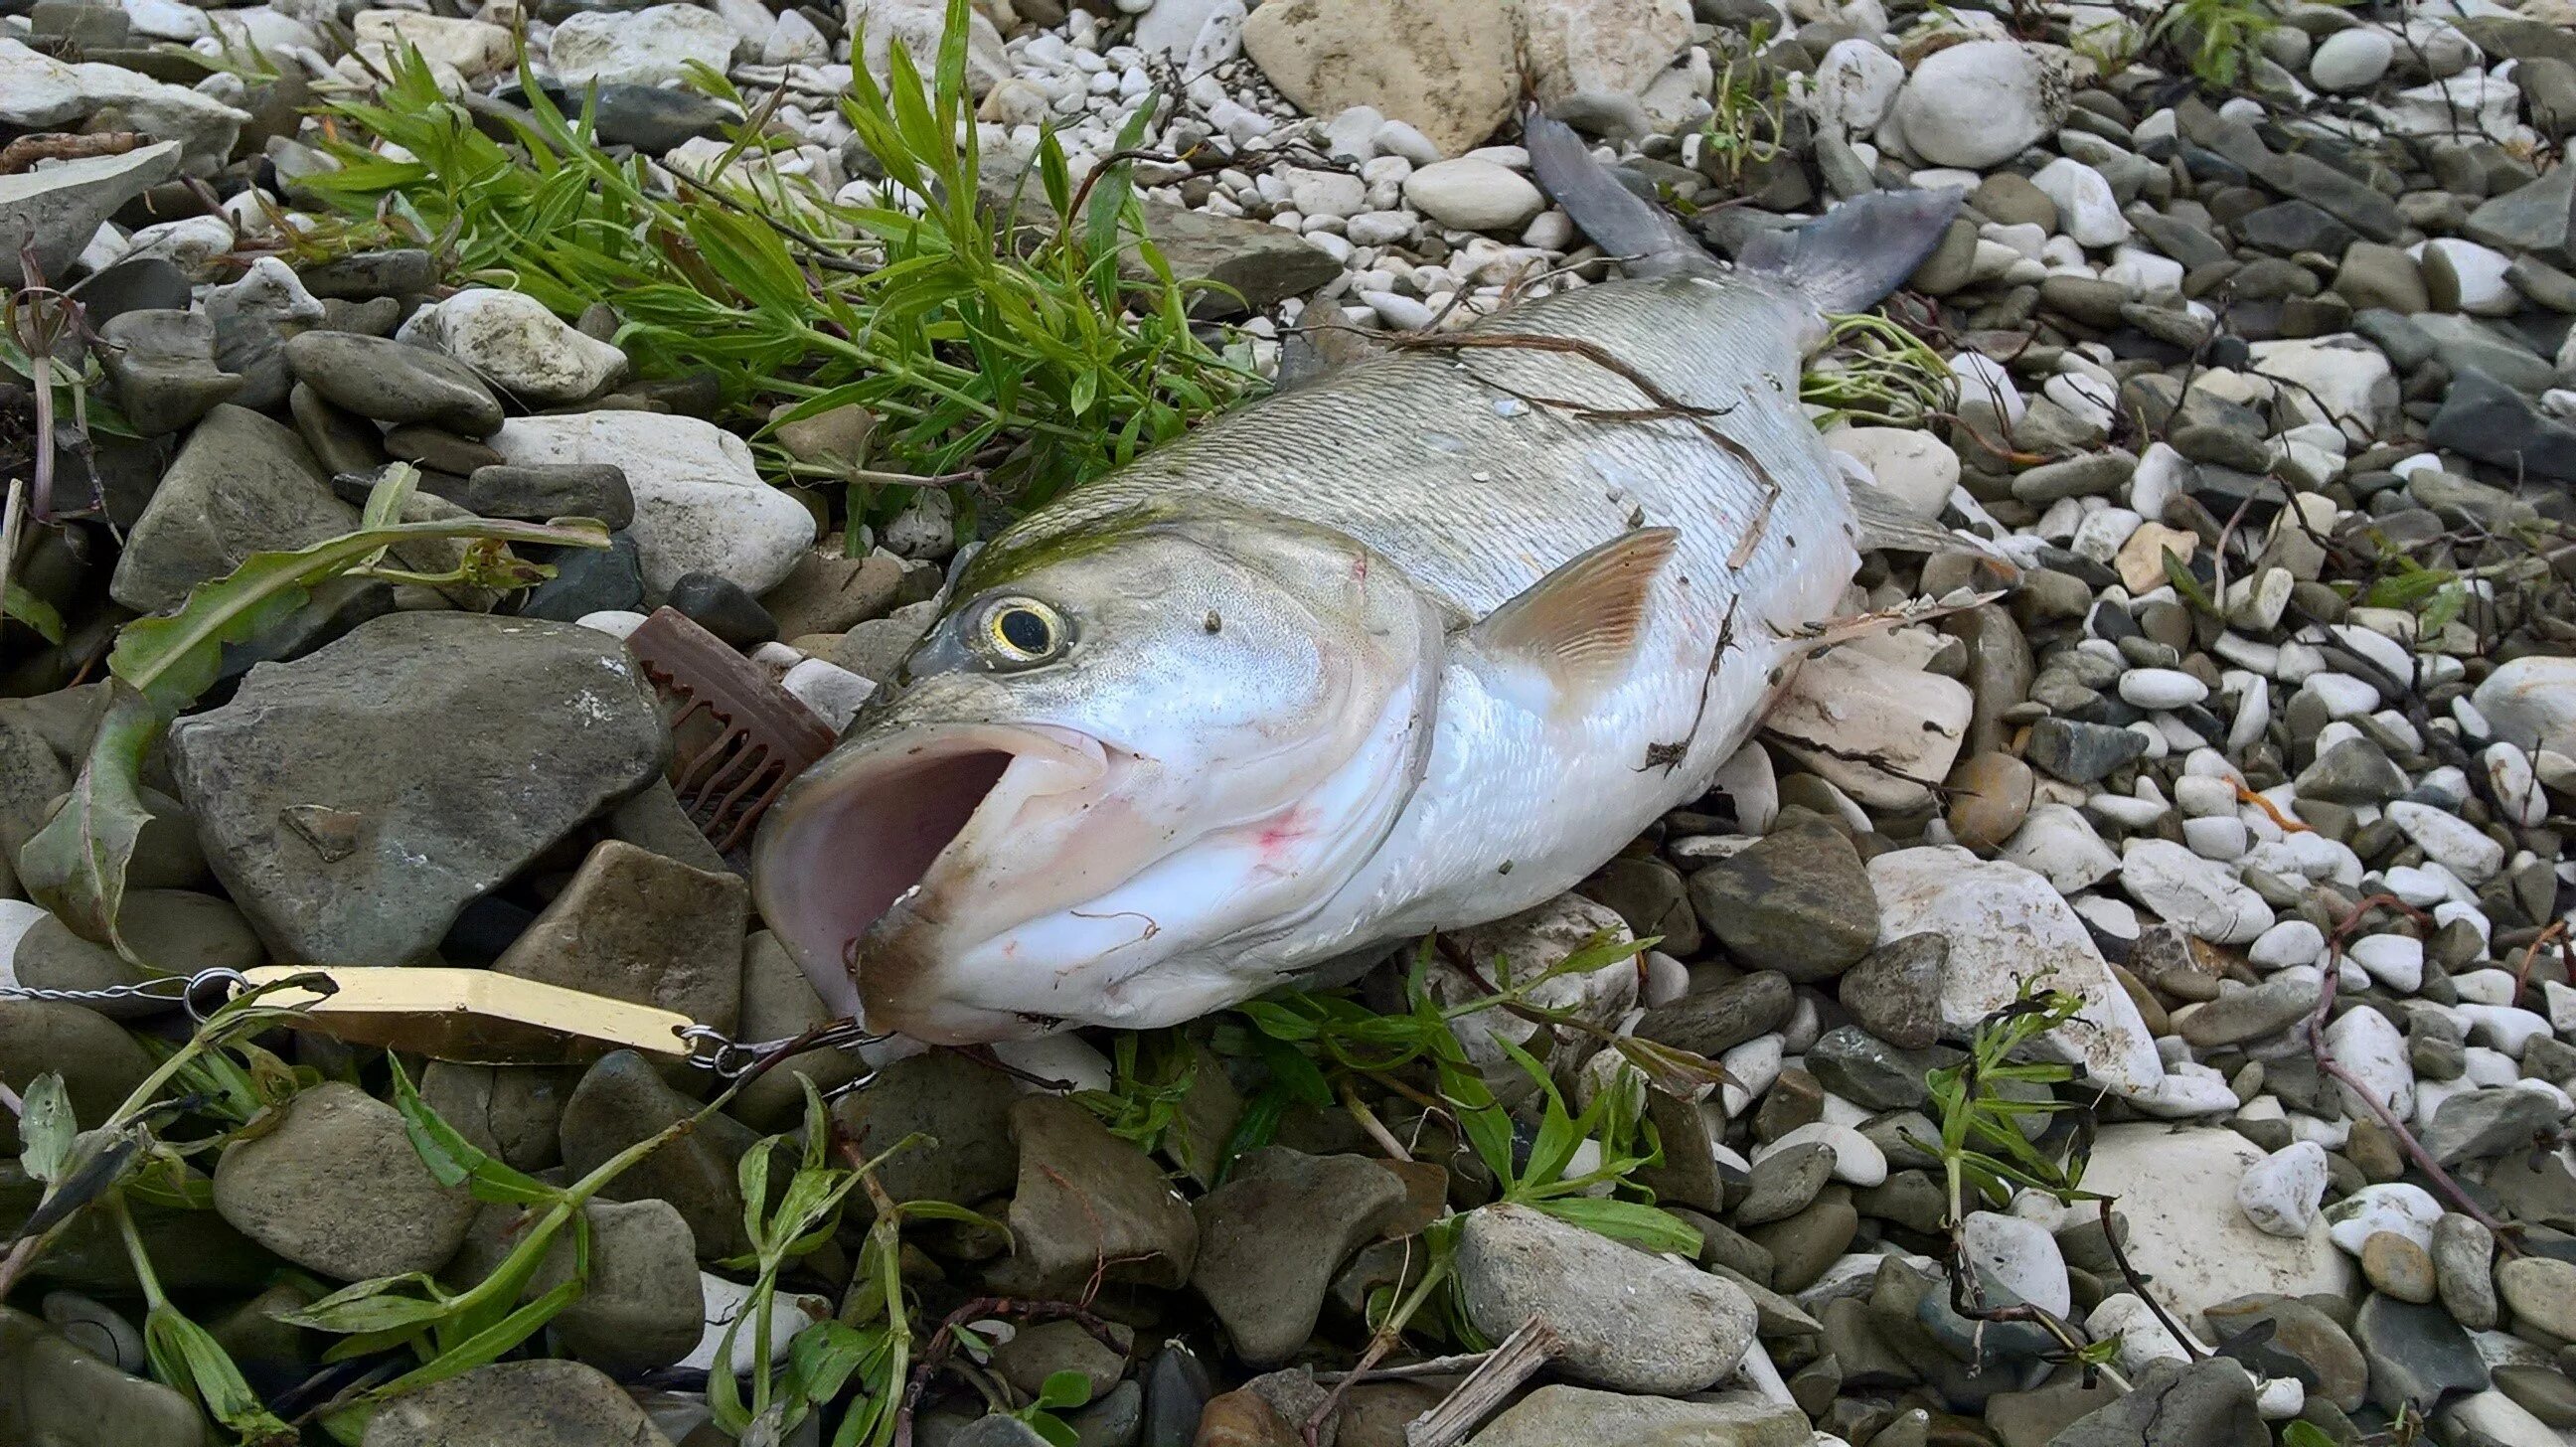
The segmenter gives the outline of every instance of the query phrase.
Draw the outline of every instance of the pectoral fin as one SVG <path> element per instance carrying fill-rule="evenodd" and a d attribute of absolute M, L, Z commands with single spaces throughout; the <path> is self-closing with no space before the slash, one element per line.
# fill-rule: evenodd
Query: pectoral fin
<path fill-rule="evenodd" d="M 1679 532 L 1666 526 L 1630 532 L 1576 556 L 1469 629 L 1470 641 L 1489 654 L 1525 662 L 1541 669 L 1562 693 L 1580 693 L 1608 684 L 1627 666 L 1642 635 L 1653 581 L 1677 546 Z"/>

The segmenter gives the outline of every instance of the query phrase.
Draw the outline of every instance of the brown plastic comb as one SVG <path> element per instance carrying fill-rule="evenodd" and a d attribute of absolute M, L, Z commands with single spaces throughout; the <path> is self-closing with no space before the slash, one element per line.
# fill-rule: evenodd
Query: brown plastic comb
<path fill-rule="evenodd" d="M 836 740 L 830 727 L 749 660 L 677 610 L 664 605 L 631 633 L 626 645 L 656 689 L 681 707 L 670 723 L 676 747 L 669 777 L 684 809 L 719 852 L 730 853 L 740 846 L 789 781 L 825 754 Z"/>

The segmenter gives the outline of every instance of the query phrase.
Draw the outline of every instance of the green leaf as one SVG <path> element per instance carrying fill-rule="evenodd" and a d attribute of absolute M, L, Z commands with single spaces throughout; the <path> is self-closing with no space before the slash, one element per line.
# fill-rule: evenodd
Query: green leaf
<path fill-rule="evenodd" d="M 71 1158 L 78 1130 L 61 1075 L 49 1070 L 35 1078 L 21 1095 L 22 1111 L 18 1126 L 23 1144 L 21 1167 L 30 1178 L 51 1184 L 60 1181 Z"/>
<path fill-rule="evenodd" d="M 1578 1196 L 1554 1198 L 1534 1203 L 1536 1208 L 1566 1222 L 1655 1252 L 1667 1252 L 1695 1258 L 1703 1245 L 1700 1233 L 1652 1205 L 1611 1198 Z"/>
<path fill-rule="evenodd" d="M 251 1447 L 292 1447 L 301 1440 L 295 1429 L 268 1411 L 219 1342 L 211 1334 L 164 1301 L 147 1311 L 144 1327 L 146 1349 L 155 1377 L 198 1398 L 209 1415 Z"/>
<path fill-rule="evenodd" d="M 1048 1411 L 1085 1406 L 1090 1401 L 1091 1389 L 1089 1379 L 1083 1372 L 1067 1369 L 1050 1373 L 1043 1381 L 1034 1403 L 1037 1408 Z"/>
<path fill-rule="evenodd" d="M 1080 1447 L 1080 1435 L 1071 1425 L 1044 1413 L 1031 1415 L 1027 1422 L 1030 1428 L 1049 1443 L 1051 1447 Z"/>
<path fill-rule="evenodd" d="M 2313 1423 L 2302 1419 L 2293 1419 L 2284 1424 L 2281 1440 L 2282 1447 L 2340 1447 L 2334 1437 Z"/>
<path fill-rule="evenodd" d="M 832 1320 L 817 1323 L 794 1336 L 789 1347 L 789 1373 L 798 1393 L 817 1403 L 838 1397 L 848 1378 L 882 1347 L 883 1331 L 863 1332 L 843 1322 Z"/>
<path fill-rule="evenodd" d="M 274 1318 L 286 1324 L 343 1335 L 393 1332 L 424 1325 L 447 1316 L 453 1309 L 452 1302 L 432 1296 L 403 1295 L 397 1288 L 410 1284 L 435 1292 L 436 1284 L 424 1275 L 414 1274 L 365 1282 L 293 1310 L 277 1313 Z"/>
<path fill-rule="evenodd" d="M 29 627 L 47 643 L 59 645 L 64 638 L 64 622 L 54 606 L 12 581 L 0 595 L 0 615 L 15 618 Z"/>
<path fill-rule="evenodd" d="M 1250 1020 L 1261 1033 L 1277 1040 L 1288 1041 L 1309 1041 L 1318 1037 L 1320 1030 L 1313 1020 L 1271 1000 L 1252 1000 L 1236 1006 L 1236 1011 Z"/>
<path fill-rule="evenodd" d="M 133 958 L 118 929 L 128 867 L 141 831 L 151 817 L 141 801 L 139 778 L 143 754 L 167 722 L 163 714 L 133 688 L 113 683 L 104 716 L 78 779 L 53 819 L 25 842 L 16 871 L 30 896 L 79 936 Z"/>
<path fill-rule="evenodd" d="M 2456 580 L 2444 585 L 2422 611 L 2418 621 L 2418 636 L 2428 642 L 2461 615 L 2469 599 L 2467 584 Z"/>
<path fill-rule="evenodd" d="M 1297 1103 L 1319 1108 L 1329 1108 L 1335 1098 L 1321 1070 L 1305 1054 L 1286 1042 L 1265 1035 L 1256 1037 L 1259 1057 L 1270 1071 L 1273 1079 Z"/>
<path fill-rule="evenodd" d="M 443 1186 L 468 1185 L 477 1200 L 545 1206 L 566 1198 L 566 1191 L 522 1173 L 481 1150 L 441 1118 L 420 1096 L 398 1058 L 388 1055 L 395 1107 L 402 1116 L 406 1135 L 424 1164 Z"/>
<path fill-rule="evenodd" d="M 185 707 L 219 678 L 223 645 L 245 643 L 301 605 L 311 585 L 358 567 L 383 550 L 410 542 L 476 540 L 591 548 L 608 547 L 607 529 L 587 520 L 541 525 L 475 517 L 365 528 L 291 552 L 258 552 L 223 578 L 196 586 L 174 613 L 137 618 L 122 628 L 109 659 L 110 671 L 171 713 Z"/>
<path fill-rule="evenodd" d="M 582 1295 L 586 1283 L 577 1277 L 564 1282 L 499 1319 L 491 1325 L 440 1352 L 433 1360 L 357 1399 L 369 1411 L 376 1404 L 418 1390 L 494 1362 L 540 1330 L 546 1322 Z"/>
<path fill-rule="evenodd" d="M 2162 550 L 2165 577 L 2180 595 L 2203 613 L 2212 616 L 2219 616 L 2219 610 L 2205 587 L 2193 576 L 2180 556 L 2169 546 Z"/>

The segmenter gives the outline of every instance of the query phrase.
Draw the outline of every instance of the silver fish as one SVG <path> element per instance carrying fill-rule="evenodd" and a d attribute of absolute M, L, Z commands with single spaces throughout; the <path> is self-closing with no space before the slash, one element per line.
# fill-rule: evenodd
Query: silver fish
<path fill-rule="evenodd" d="M 1802 356 L 1823 337 L 1823 314 L 1865 308 L 1907 277 L 1948 225 L 1954 193 L 1875 194 L 1720 266 L 1595 163 L 1572 133 L 1533 116 L 1528 137 L 1538 178 L 1604 249 L 1630 257 L 1629 278 L 1526 303 L 1434 345 L 1397 351 L 1250 405 L 1026 517 L 993 539 L 958 576 L 945 610 L 834 752 L 794 783 L 762 827 L 752 874 L 761 913 L 828 1001 L 882 1029 L 941 1044 L 999 1041 L 1085 1024 L 1144 1028 L 1183 1021 L 1416 934 L 1504 917 L 1574 885 L 1664 811 L 1695 798 L 1752 731 L 1856 573 L 1861 526 L 1847 487 L 1796 400 Z"/>

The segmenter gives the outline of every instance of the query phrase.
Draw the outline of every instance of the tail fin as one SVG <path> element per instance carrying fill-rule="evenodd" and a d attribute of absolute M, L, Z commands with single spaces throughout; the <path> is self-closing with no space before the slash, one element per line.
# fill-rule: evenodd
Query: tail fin
<path fill-rule="evenodd" d="M 1964 197 L 1959 190 L 1874 192 L 1843 203 L 1821 218 L 1796 229 L 1756 234 L 1743 248 L 1737 265 L 1745 271 L 1781 277 L 1807 294 L 1822 313 L 1862 311 L 1896 289 L 1939 244 Z M 1622 185 L 1569 127 L 1532 107 L 1524 114 L 1524 141 L 1537 183 L 1593 242 L 1620 259 L 1630 275 L 1720 275 L 1726 270 L 1666 211 Z"/>
<path fill-rule="evenodd" d="M 1740 252 L 1737 263 L 1745 271 L 1781 277 L 1807 295 L 1821 313 L 1847 313 L 1865 310 L 1901 285 L 1942 240 L 1964 197 L 1958 190 L 1874 192 L 1841 203 L 1819 219 L 1793 230 L 1765 232 L 1753 237 Z"/>
<path fill-rule="evenodd" d="M 1623 186 L 1592 154 L 1581 138 L 1570 128 L 1533 107 L 1525 113 L 1523 135 L 1535 179 L 1548 196 L 1565 209 L 1581 231 L 1607 253 L 1620 259 L 1630 275 L 1648 276 L 1677 274 L 1718 275 L 1724 270 L 1667 212 Z"/>

